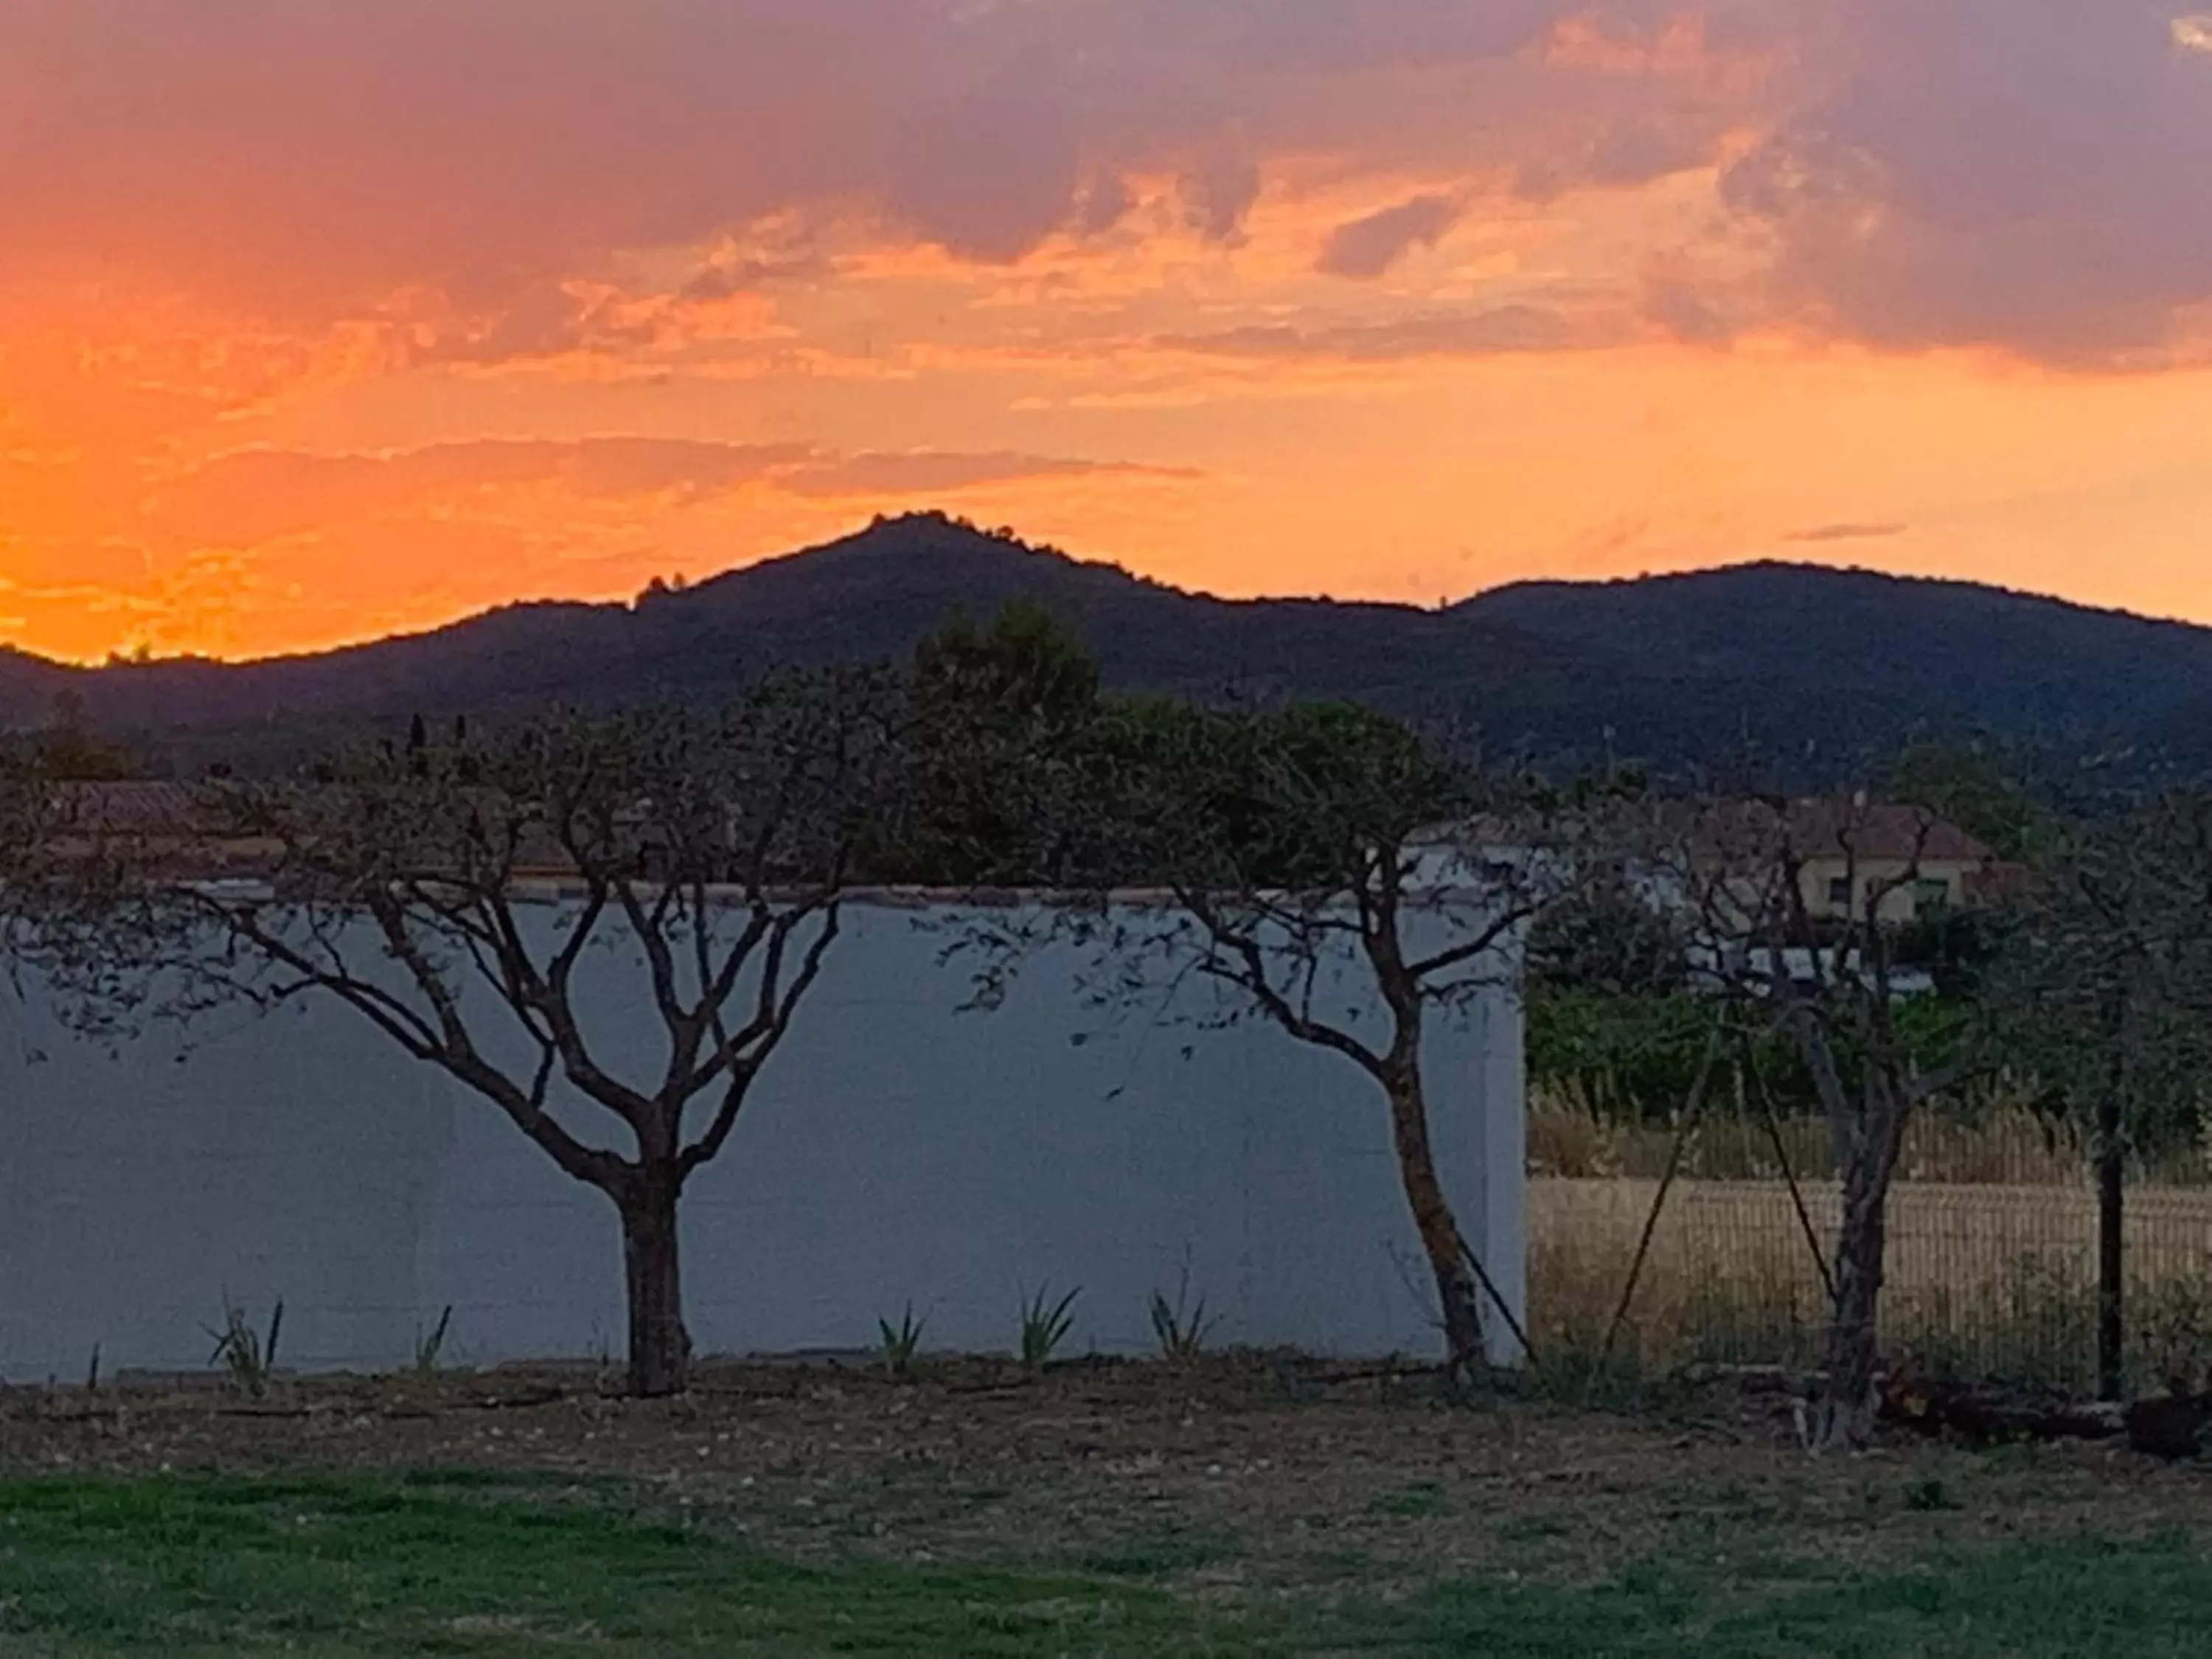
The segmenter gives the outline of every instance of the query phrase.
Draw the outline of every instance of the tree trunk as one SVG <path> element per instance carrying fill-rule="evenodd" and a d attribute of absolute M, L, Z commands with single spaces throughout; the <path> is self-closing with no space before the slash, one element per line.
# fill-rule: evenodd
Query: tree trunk
<path fill-rule="evenodd" d="M 2124 1396 L 2124 1218 L 2126 1146 L 2120 1088 L 2108 1086 L 2099 1103 L 2099 1144 L 2097 1176 L 2099 1200 L 2098 1376 L 2099 1399 L 2111 1402 Z"/>
<path fill-rule="evenodd" d="M 678 1227 L 678 1184 L 672 1176 L 656 1176 L 642 1174 L 618 1200 L 623 1232 L 628 1320 L 628 1389 L 636 1398 L 661 1398 L 682 1394 L 688 1387 L 690 1346 L 683 1316 Z"/>
<path fill-rule="evenodd" d="M 1480 1316 L 1480 1287 L 1462 1248 L 1462 1231 L 1436 1172 L 1423 1086 L 1416 1066 L 1407 1065 L 1395 1068 L 1388 1082 L 1395 1149 L 1405 1192 L 1437 1292 L 1450 1367 L 1455 1378 L 1465 1382 L 1483 1370 L 1486 1362 Z"/>
<path fill-rule="evenodd" d="M 1887 1198 L 1902 1134 L 1903 1113 L 1895 1103 L 1884 1100 L 1875 1120 L 1849 1138 L 1850 1154 L 1845 1165 L 1843 1215 L 1834 1265 L 1834 1296 L 1827 1344 L 1827 1382 L 1814 1435 L 1814 1449 L 1824 1452 L 1863 1450 L 1871 1441 L 1878 1412 L 1879 1304 L 1883 1282 Z"/>

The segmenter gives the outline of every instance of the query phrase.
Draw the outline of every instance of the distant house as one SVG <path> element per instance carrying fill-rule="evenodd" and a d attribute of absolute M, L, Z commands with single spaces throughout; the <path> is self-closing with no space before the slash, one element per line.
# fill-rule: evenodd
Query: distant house
<path fill-rule="evenodd" d="M 1694 979 L 1724 986 L 1755 966 L 1757 977 L 1778 969 L 1803 983 L 1826 978 L 1858 961 L 1856 932 L 1871 915 L 1887 931 L 1998 902 L 2017 889 L 2022 872 L 1969 833 L 1925 808 L 1856 799 L 1740 799 L 1699 805 L 1671 818 L 1669 856 L 1661 858 L 1645 888 L 1651 902 L 1688 913 L 1693 934 L 1688 948 Z M 1916 996 L 1934 988 L 1929 969 L 1891 961 L 1885 970 L 1893 995 Z"/>
<path fill-rule="evenodd" d="M 1799 864 L 1800 891 L 1807 915 L 1819 921 L 1865 917 L 1871 904 L 1881 921 L 1902 927 L 1929 915 L 1973 907 L 1997 896 L 2008 872 L 1990 848 L 1960 827 L 1920 807 L 1856 800 L 1805 799 L 1790 804 L 1784 833 Z"/>
<path fill-rule="evenodd" d="M 102 850 L 125 857 L 142 873 L 176 882 L 266 884 L 285 877 L 287 866 L 313 838 L 300 819 L 303 802 L 311 805 L 328 825 L 343 824 L 347 799 L 341 786 L 331 786 L 323 798 L 289 797 L 288 825 L 281 829 L 257 803 L 253 791 L 216 780 L 196 785 L 174 781 L 62 783 L 49 796 L 44 831 L 52 849 L 62 857 L 86 856 Z M 517 882 L 557 890 L 573 873 L 574 865 L 544 827 L 531 823 L 520 838 L 512 870 Z M 500 797 L 488 789 L 461 798 L 496 813 Z M 295 868 L 289 878 L 298 880 L 304 871 Z"/>
<path fill-rule="evenodd" d="M 49 799 L 44 832 L 52 850 L 65 858 L 126 848 L 133 863 L 174 879 L 225 879 L 241 875 L 264 875 L 282 857 L 283 842 L 255 830 L 216 791 L 173 781 L 68 782 L 57 787 Z"/>

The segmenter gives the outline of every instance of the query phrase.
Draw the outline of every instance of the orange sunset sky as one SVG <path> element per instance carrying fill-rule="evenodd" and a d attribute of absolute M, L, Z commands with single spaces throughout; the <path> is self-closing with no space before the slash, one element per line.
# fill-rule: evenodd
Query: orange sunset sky
<path fill-rule="evenodd" d="M 1434 602 L 1524 575 L 1604 576 L 1778 556 L 1962 576 L 2212 622 L 2212 16 L 2150 0 L 0 0 L 0 639 L 75 659 L 138 648 L 248 655 L 353 641 L 525 597 L 627 597 L 655 574 L 705 575 L 908 507 L 939 506 L 1189 586 Z"/>

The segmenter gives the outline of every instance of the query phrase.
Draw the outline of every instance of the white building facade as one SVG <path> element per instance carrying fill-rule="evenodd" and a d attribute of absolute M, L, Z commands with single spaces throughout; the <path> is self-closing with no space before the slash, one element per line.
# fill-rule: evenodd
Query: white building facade
<path fill-rule="evenodd" d="M 1152 1291 L 1204 1297 L 1217 1341 L 1354 1357 L 1439 1352 L 1433 1291 L 1402 1197 L 1382 1093 L 1359 1068 L 1255 1019 L 1221 1027 L 1230 994 L 1193 975 L 1153 999 L 1101 1009 L 1078 988 L 1095 961 L 1073 944 L 1041 949 L 991 1012 L 972 1010 L 969 975 L 939 960 L 960 914 L 886 900 L 848 902 L 842 933 L 720 1159 L 694 1178 L 683 1208 L 684 1285 L 694 1344 L 703 1355 L 858 1351 L 910 1304 L 933 1349 L 989 1352 L 1012 1347 L 1025 1295 L 1079 1290 L 1068 1353 L 1148 1350 Z M 75 1036 L 33 987 L 1 994 L 0 1378 L 81 1377 L 96 1345 L 107 1370 L 200 1369 L 227 1297 L 262 1322 L 279 1297 L 286 1306 L 280 1364 L 308 1370 L 400 1367 L 450 1304 L 447 1360 L 474 1364 L 623 1352 L 620 1237 L 610 1201 L 564 1176 L 486 1102 L 401 1050 L 348 1007 L 312 995 L 267 1015 L 239 1008 L 106 1044 Z M 1525 1318 L 1523 1030 L 1517 994 L 1504 984 L 1431 1016 L 1425 1054 L 1440 1170 L 1468 1237 L 1517 1320 Z M 638 975 L 614 960 L 594 970 L 590 1020 L 649 1064 L 659 1034 Z M 1358 963 L 1326 981 L 1339 1016 L 1380 1024 Z M 623 1151 L 618 1125 L 573 1098 L 559 1112 L 578 1133 Z M 1494 1357 L 1516 1357 L 1509 1325 L 1489 1309 Z"/>

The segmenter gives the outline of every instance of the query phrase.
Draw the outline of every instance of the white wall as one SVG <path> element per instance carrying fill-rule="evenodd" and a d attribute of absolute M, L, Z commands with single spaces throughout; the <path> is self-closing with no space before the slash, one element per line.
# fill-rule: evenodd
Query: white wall
<path fill-rule="evenodd" d="M 721 1160 L 695 1180 L 683 1216 L 689 1322 L 702 1353 L 863 1348 L 911 1300 L 934 1346 L 980 1352 L 1011 1346 L 1024 1290 L 1082 1287 L 1070 1352 L 1147 1349 L 1149 1291 L 1174 1289 L 1188 1252 L 1193 1290 L 1224 1316 L 1216 1340 L 1348 1355 L 1436 1352 L 1432 1299 L 1399 1187 L 1380 1093 L 1358 1069 L 1257 1023 L 1207 1030 L 1225 1005 L 1188 983 L 1149 1009 L 1101 1013 L 1074 987 L 1089 954 L 1060 946 L 1030 963 L 996 1012 L 958 1012 L 972 986 L 913 910 L 860 904 Z M 567 1179 L 489 1106 L 402 1053 L 349 1008 L 308 1000 L 264 1017 L 236 1011 L 106 1048 L 66 1033 L 38 994 L 0 994 L 0 1377 L 81 1376 L 95 1343 L 106 1367 L 198 1368 L 226 1291 L 261 1317 L 285 1299 L 283 1362 L 301 1368 L 368 1369 L 401 1365 L 444 1304 L 455 1306 L 448 1357 L 472 1363 L 622 1352 L 619 1237 L 609 1201 Z M 1517 1002 L 1500 990 L 1434 1022 L 1426 1057 L 1440 1162 L 1468 1233 L 1516 1310 L 1523 1294 L 1522 1032 Z M 610 953 L 593 968 L 593 1018 L 645 1060 L 657 1035 L 635 969 Z M 611 1121 L 571 1101 L 563 1118 L 608 1145 Z M 1359 1000 L 1355 975 L 1328 994 L 1345 1008 Z"/>

